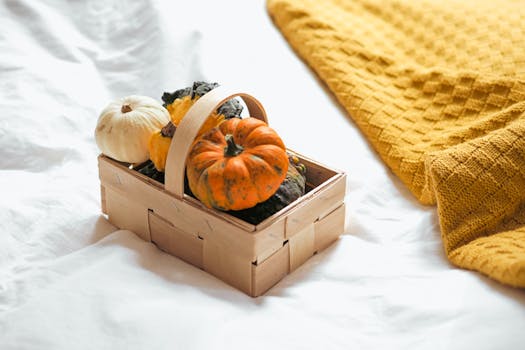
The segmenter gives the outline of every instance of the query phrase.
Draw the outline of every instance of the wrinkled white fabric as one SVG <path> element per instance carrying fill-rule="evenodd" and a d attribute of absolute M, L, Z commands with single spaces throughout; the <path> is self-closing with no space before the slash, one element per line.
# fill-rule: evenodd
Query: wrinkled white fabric
<path fill-rule="evenodd" d="M 0 3 L 0 269 L 0 349 L 352 349 L 522 349 L 525 345 L 525 292 L 501 285 L 475 273 L 457 269 L 448 263 L 442 250 L 435 208 L 421 206 L 379 160 L 354 125 L 324 87 L 290 49 L 269 19 L 262 1 L 199 1 L 5 0 Z M 252 299 L 206 273 L 158 250 L 128 231 L 118 231 L 101 215 L 96 146 L 93 135 L 99 111 L 112 99 L 131 94 L 143 94 L 159 99 L 163 91 L 172 91 L 202 79 L 249 90 L 265 104 L 271 126 L 277 130 L 289 148 L 348 173 L 346 233 L 328 249 L 312 258 L 260 298 Z"/>

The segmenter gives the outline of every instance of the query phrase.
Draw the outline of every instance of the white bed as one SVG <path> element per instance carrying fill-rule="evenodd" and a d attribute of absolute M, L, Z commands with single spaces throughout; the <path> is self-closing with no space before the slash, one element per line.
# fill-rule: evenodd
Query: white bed
<path fill-rule="evenodd" d="M 267 14 L 264 1 L 199 1 L 5 0 L 0 3 L 0 220 L 0 349 L 348 349 L 522 349 L 525 345 L 525 293 L 449 264 L 444 254 L 434 207 L 422 207 L 381 162 L 351 120 L 307 66 L 292 51 Z M 161 93 L 190 85 L 195 80 L 213 81 L 251 91 L 265 105 L 271 123 L 289 148 L 348 173 L 345 232 L 335 244 L 313 257 L 260 298 L 249 297 L 212 276 L 159 250 L 128 231 L 119 231 L 101 214 L 96 145 L 93 134 L 99 112 L 112 99 L 131 94 L 147 95 L 160 100 Z"/>

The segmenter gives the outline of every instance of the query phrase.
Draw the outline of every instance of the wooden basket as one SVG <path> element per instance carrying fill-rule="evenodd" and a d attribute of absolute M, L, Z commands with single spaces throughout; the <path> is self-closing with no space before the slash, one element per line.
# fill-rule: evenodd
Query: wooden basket
<path fill-rule="evenodd" d="M 330 169 L 293 151 L 307 167 L 307 193 L 297 200 L 257 225 L 253 225 L 223 212 L 205 207 L 200 201 L 184 193 L 184 176 L 186 159 L 191 145 L 201 126 L 210 114 L 226 101 L 238 96 L 244 100 L 251 116 L 267 121 L 264 107 L 250 94 L 229 91 L 224 87 L 219 87 L 202 96 L 190 109 L 179 125 L 171 143 L 167 158 L 164 185 L 132 169 L 130 164 L 120 163 L 101 154 L 98 159 L 101 188 L 102 212 L 107 214 L 110 222 L 119 228 L 131 230 L 145 240 L 152 242 L 164 251 L 208 272 L 251 296 L 259 296 L 317 252 L 325 248 L 338 238 L 344 229 L 345 213 L 344 201 L 346 182 L 346 175 L 342 172 Z"/>

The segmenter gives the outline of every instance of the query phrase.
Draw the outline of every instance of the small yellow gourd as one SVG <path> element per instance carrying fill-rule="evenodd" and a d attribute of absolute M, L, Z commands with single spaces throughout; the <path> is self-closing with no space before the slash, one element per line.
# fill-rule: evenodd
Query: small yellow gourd
<path fill-rule="evenodd" d="M 131 95 L 112 102 L 102 111 L 98 119 L 95 131 L 95 137 L 96 143 L 102 153 L 118 161 L 129 163 L 141 163 L 147 161 L 149 157 L 148 145 L 151 135 L 158 131 L 170 121 L 170 116 L 168 111 L 163 107 L 161 103 L 151 97 L 135 95 Z"/>
<path fill-rule="evenodd" d="M 189 95 L 175 100 L 167 106 L 171 119 L 171 121 L 160 130 L 152 134 L 150 138 L 148 147 L 149 147 L 150 158 L 158 171 L 163 172 L 165 171 L 165 165 L 167 157 L 167 153 L 173 136 L 177 126 L 193 104 L 197 101 L 199 97 L 192 98 Z M 204 123 L 199 131 L 198 136 L 200 136 L 221 123 L 225 119 L 224 115 L 213 112 Z"/>
<path fill-rule="evenodd" d="M 159 131 L 152 134 L 150 138 L 148 147 L 149 147 L 150 158 L 154 165 L 157 170 L 164 173 L 165 168 L 165 164 L 167 159 L 167 155 L 174 133 L 176 129 L 175 125 L 171 121 Z"/>
<path fill-rule="evenodd" d="M 165 129 L 156 132 L 150 137 L 149 146 L 150 158 L 157 170 L 161 172 L 165 172 L 165 165 L 167 157 L 167 153 L 176 128 L 192 106 L 197 100 L 208 92 L 219 86 L 217 83 L 209 83 L 201 81 L 195 81 L 192 86 L 177 90 L 173 92 L 165 92 L 162 96 L 162 100 L 170 115 L 172 125 L 166 125 Z M 227 101 L 211 114 L 202 126 L 197 137 L 201 136 L 206 132 L 214 128 L 227 119 L 240 117 L 243 107 L 235 98 Z"/>

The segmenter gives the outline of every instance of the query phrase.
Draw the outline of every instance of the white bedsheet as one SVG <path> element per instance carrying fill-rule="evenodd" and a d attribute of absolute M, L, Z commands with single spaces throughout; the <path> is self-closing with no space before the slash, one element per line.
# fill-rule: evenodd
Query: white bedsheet
<path fill-rule="evenodd" d="M 292 51 L 269 19 L 262 1 L 201 1 L 5 0 L 0 3 L 0 265 L 0 349 L 436 349 L 523 349 L 525 345 L 525 292 L 498 284 L 474 272 L 457 269 L 448 263 L 443 252 L 435 208 L 421 206 L 379 160 L 355 126 L 316 77 Z M 130 94 L 145 94 L 159 99 L 163 91 L 172 91 L 202 79 L 249 90 L 265 104 L 271 125 L 278 131 L 288 147 L 348 173 L 346 233 L 329 248 L 311 259 L 261 297 L 252 299 L 210 275 L 158 250 L 128 231 L 118 231 L 101 215 L 96 146 L 93 135 L 99 111 L 112 99 Z"/>

